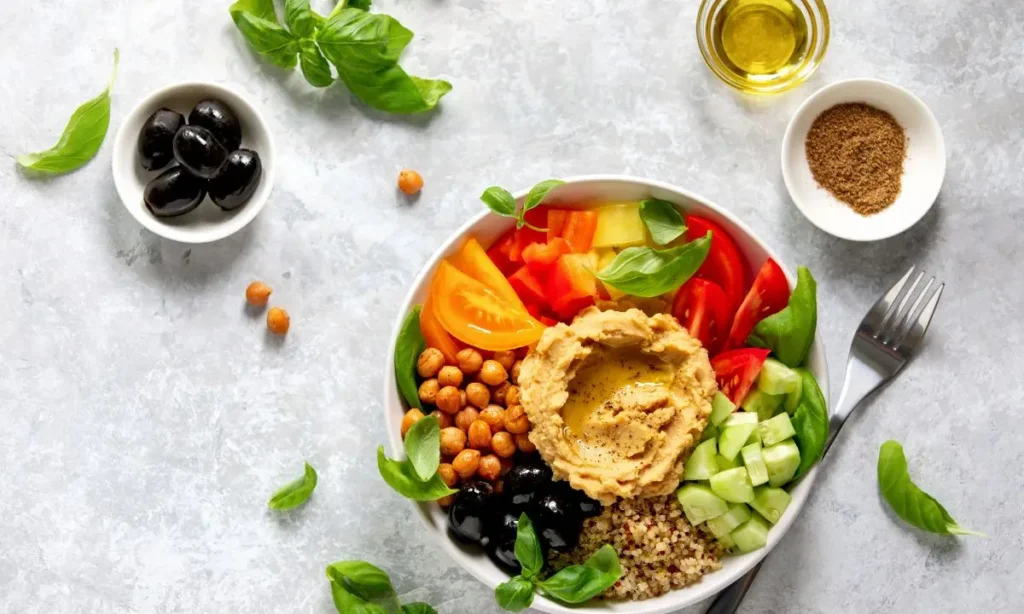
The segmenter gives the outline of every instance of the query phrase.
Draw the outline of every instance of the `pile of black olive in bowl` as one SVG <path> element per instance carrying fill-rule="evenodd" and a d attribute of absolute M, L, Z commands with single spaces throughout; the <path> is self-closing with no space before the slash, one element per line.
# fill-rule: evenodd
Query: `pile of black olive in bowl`
<path fill-rule="evenodd" d="M 146 207 L 155 216 L 163 218 L 180 216 L 196 210 L 208 195 L 212 203 L 224 211 L 233 211 L 242 207 L 249 201 L 259 185 L 264 170 L 258 152 L 242 148 L 242 127 L 234 111 L 219 99 L 205 99 L 195 105 L 186 119 L 182 114 L 167 108 L 159 108 L 144 123 L 138 137 L 138 153 L 141 166 L 148 171 L 164 170 L 146 185 L 143 196 Z"/>

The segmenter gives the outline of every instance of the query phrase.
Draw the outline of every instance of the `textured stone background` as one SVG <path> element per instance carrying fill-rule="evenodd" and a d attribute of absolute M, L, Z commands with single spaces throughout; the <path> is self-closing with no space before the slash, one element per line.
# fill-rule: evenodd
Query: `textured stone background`
<path fill-rule="evenodd" d="M 832 2 L 833 41 L 825 63 L 810 83 L 779 97 L 747 101 L 717 82 L 702 64 L 693 35 L 697 2 L 582 0 L 379 0 L 379 6 L 418 33 L 404 63 L 414 74 L 447 76 L 456 86 L 437 115 L 409 120 L 381 116 L 354 103 L 342 87 L 315 93 L 301 78 L 258 61 L 233 29 L 223 0 L 42 0 L 0 3 L 0 150 L 6 156 L 51 146 L 75 106 L 98 91 L 109 74 L 111 49 L 119 45 L 123 60 L 114 95 L 111 134 L 136 101 L 158 87 L 187 79 L 235 83 L 266 111 L 278 145 L 278 177 L 270 205 L 247 231 L 214 245 L 190 247 L 161 240 L 138 227 L 117 199 L 110 173 L 110 138 L 96 160 L 75 174 L 43 181 L 23 177 L 10 159 L 0 167 L 0 297 L 0 611 L 7 613 L 332 612 L 324 564 L 343 558 L 367 558 L 388 568 L 405 598 L 428 600 L 446 614 L 497 611 L 488 590 L 438 553 L 403 503 L 376 476 L 372 451 L 384 438 L 379 394 L 387 341 L 399 302 L 424 259 L 467 216 L 481 209 L 475 195 L 492 183 L 518 189 L 546 176 L 609 172 L 655 177 L 692 189 L 734 210 L 779 250 L 788 264 L 808 263 L 819 277 L 822 327 L 837 390 L 851 332 L 870 301 L 914 262 L 949 283 L 925 351 L 903 376 L 850 423 L 801 519 L 769 560 L 746 602 L 744 612 L 1019 612 L 1024 606 L 1024 524 L 1021 520 L 1022 287 L 1024 70 L 1024 5 L 1017 0 Z M 949 158 L 945 185 L 934 211 L 905 235 L 872 245 L 849 244 L 817 232 L 787 200 L 778 168 L 780 143 L 787 119 L 804 98 L 826 83 L 857 75 L 883 78 L 910 88 L 931 106 L 944 130 Z M 967 526 L 987 532 L 991 539 L 938 538 L 913 531 L 894 518 L 876 493 L 875 460 L 879 444 L 890 436 L 904 441 L 914 477 Z M 243 308 L 243 288 L 254 278 L 267 279 L 293 318 L 292 332 L 279 344 Z M 303 457 L 319 469 L 322 481 L 309 505 L 290 515 L 269 514 L 264 502 L 275 488 L 299 474 Z M 423 173 L 427 188 L 413 205 L 396 195 L 396 172 L 407 165 Z"/>

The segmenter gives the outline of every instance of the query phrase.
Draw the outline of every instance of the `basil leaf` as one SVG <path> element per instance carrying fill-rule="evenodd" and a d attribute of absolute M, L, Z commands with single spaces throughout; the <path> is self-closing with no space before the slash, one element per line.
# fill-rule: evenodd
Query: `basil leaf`
<path fill-rule="evenodd" d="M 304 503 L 309 499 L 317 484 L 318 478 L 315 468 L 304 462 L 304 476 L 286 485 L 275 493 L 268 502 L 268 507 L 275 510 L 288 510 L 293 509 Z"/>
<path fill-rule="evenodd" d="M 339 13 L 346 8 L 360 9 L 366 11 L 370 10 L 372 4 L 372 0 L 338 0 L 338 1 L 331 13 L 328 15 L 328 19 Z"/>
<path fill-rule="evenodd" d="M 437 610 L 428 604 L 421 602 L 413 602 L 415 603 L 403 604 L 401 607 L 402 614 L 437 614 Z"/>
<path fill-rule="evenodd" d="M 640 216 L 653 240 L 657 245 L 667 245 L 684 234 L 686 230 L 686 226 L 678 209 L 672 203 L 656 199 L 641 201 L 639 210 Z"/>
<path fill-rule="evenodd" d="M 794 439 L 800 451 L 800 463 L 793 479 L 804 474 L 820 459 L 829 435 L 829 422 L 826 401 L 813 375 L 805 369 L 799 368 L 795 370 L 802 378 L 802 394 L 801 399 L 792 417 L 792 425 L 796 432 Z"/>
<path fill-rule="evenodd" d="M 368 562 L 359 560 L 334 562 L 326 567 L 326 574 L 332 584 L 338 585 L 346 591 L 364 601 L 377 606 L 389 614 L 396 614 L 400 611 L 400 607 L 397 595 L 386 572 Z"/>
<path fill-rule="evenodd" d="M 984 534 L 965 529 L 957 524 L 947 511 L 939 502 L 916 486 L 910 478 L 902 445 L 892 439 L 882 444 L 879 453 L 877 471 L 879 485 L 883 496 L 895 513 L 902 519 L 913 526 L 932 533 L 983 536 Z"/>
<path fill-rule="evenodd" d="M 17 156 L 16 161 L 23 167 L 46 174 L 60 174 L 78 169 L 95 156 L 101 147 L 110 124 L 110 93 L 117 73 L 119 61 L 119 51 L 115 48 L 113 70 L 106 88 L 100 95 L 84 103 L 74 111 L 57 143 L 48 150 Z"/>
<path fill-rule="evenodd" d="M 339 77 L 354 95 L 373 108 L 392 113 L 415 113 L 433 109 L 443 95 L 451 90 L 451 84 L 442 80 L 427 80 L 409 76 L 397 63 L 399 55 L 412 38 L 412 33 L 388 15 L 372 14 L 358 8 L 344 8 L 329 18 L 316 35 L 321 51 L 337 69 Z"/>
<path fill-rule="evenodd" d="M 514 553 L 522 568 L 524 577 L 529 579 L 542 571 L 544 564 L 543 552 L 538 538 L 532 523 L 525 513 L 522 513 L 517 524 L 517 535 L 514 546 Z"/>
<path fill-rule="evenodd" d="M 400 331 L 396 343 L 394 365 L 397 383 L 400 391 L 410 408 L 422 409 L 422 404 L 420 400 L 416 383 L 416 366 L 418 358 L 425 348 L 426 343 L 419 325 L 420 306 L 416 306 L 406 318 Z"/>
<path fill-rule="evenodd" d="M 804 363 L 815 335 L 817 315 L 816 296 L 816 282 L 808 269 L 801 266 L 798 270 L 798 281 L 786 308 L 760 321 L 748 339 L 748 344 L 763 348 L 771 349 L 778 360 L 790 367 L 798 367 Z"/>
<path fill-rule="evenodd" d="M 299 57 L 301 69 L 304 76 L 309 83 L 315 87 L 326 87 L 331 85 L 334 81 L 331 71 L 330 65 L 324 57 L 314 42 L 310 40 L 304 40 L 300 42 L 300 53 Z"/>
<path fill-rule="evenodd" d="M 297 37 L 304 38 L 312 36 L 319 24 L 317 14 L 310 8 L 310 0 L 286 0 L 284 16 L 285 24 L 292 34 Z"/>
<path fill-rule="evenodd" d="M 610 544 L 605 544 L 600 548 L 585 561 L 584 565 L 594 568 L 603 573 L 615 576 L 617 581 L 621 576 L 622 572 L 621 565 L 617 554 L 614 548 Z"/>
<path fill-rule="evenodd" d="M 585 561 L 583 565 L 575 565 L 564 568 L 538 585 L 545 594 L 563 602 L 571 604 L 583 603 L 601 594 L 617 582 L 621 576 L 622 570 L 618 557 L 613 547 L 606 544 Z"/>
<path fill-rule="evenodd" d="M 427 416 L 415 422 L 406 434 L 404 445 L 406 453 L 415 473 L 421 481 L 426 482 L 437 472 L 440 461 L 440 428 L 438 420 L 435 416 Z"/>
<path fill-rule="evenodd" d="M 711 240 L 710 231 L 706 236 L 677 247 L 661 250 L 656 250 L 646 246 L 626 248 L 604 269 L 596 274 L 598 279 L 624 293 L 639 297 L 656 297 L 676 289 L 689 279 L 704 261 L 707 256 Z"/>
<path fill-rule="evenodd" d="M 437 472 L 427 481 L 421 481 L 409 461 L 396 461 L 385 456 L 384 447 L 380 446 L 377 453 L 377 463 L 379 472 L 383 479 L 391 488 L 404 497 L 417 501 L 432 501 L 458 492 L 447 487 Z"/>
<path fill-rule="evenodd" d="M 247 10 L 248 5 L 263 5 L 252 0 L 240 0 L 231 6 L 229 10 L 235 24 L 247 42 L 253 49 L 276 65 L 287 69 L 294 68 L 297 63 L 297 56 L 299 52 L 299 41 L 277 22 L 276 15 L 271 20 L 264 11 L 262 17 Z"/>
<path fill-rule="evenodd" d="M 235 12 L 245 12 L 259 18 L 271 21 L 275 23 L 279 23 L 274 6 L 273 0 L 238 0 L 228 9 L 232 14 Z"/>
<path fill-rule="evenodd" d="M 378 605 L 369 603 L 347 591 L 343 585 L 331 581 L 331 586 L 332 598 L 338 614 L 389 614 L 386 610 Z"/>
<path fill-rule="evenodd" d="M 480 198 L 491 211 L 501 216 L 512 217 L 516 217 L 516 203 L 512 194 L 503 188 L 496 186 L 489 187 L 481 194 Z"/>
<path fill-rule="evenodd" d="M 506 582 L 498 585 L 495 589 L 495 599 L 499 606 L 506 610 L 517 612 L 521 611 L 529 607 L 532 603 L 534 596 L 534 586 L 532 582 L 520 575 L 516 575 Z"/>
<path fill-rule="evenodd" d="M 522 207 L 517 216 L 517 229 L 526 225 L 525 218 L 526 212 L 539 206 L 550 191 L 559 186 L 564 184 L 564 181 L 556 179 L 548 179 L 538 183 L 531 189 L 526 198 Z"/>

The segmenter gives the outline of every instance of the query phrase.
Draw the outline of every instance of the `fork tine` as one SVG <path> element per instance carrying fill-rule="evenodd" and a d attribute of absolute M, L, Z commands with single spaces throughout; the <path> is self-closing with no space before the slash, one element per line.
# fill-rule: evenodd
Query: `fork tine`
<path fill-rule="evenodd" d="M 917 283 L 911 288 L 899 310 L 890 321 L 882 341 L 887 345 L 898 346 L 898 340 L 904 338 L 910 326 L 912 326 L 922 306 L 930 296 L 930 289 L 935 281 L 935 277 L 930 277 L 923 288 L 919 288 Z"/>
<path fill-rule="evenodd" d="M 892 328 L 904 314 L 906 309 L 909 305 L 917 287 L 924 275 L 924 271 L 919 271 L 909 286 L 908 286 L 901 292 L 899 297 L 887 314 L 885 319 L 881 326 L 881 329 L 876 337 L 880 339 L 891 334 Z"/>
<path fill-rule="evenodd" d="M 913 354 L 922 341 L 936 310 L 944 288 L 944 283 L 939 283 L 929 299 L 915 316 L 905 334 L 897 343 L 897 352 L 904 356 L 908 357 Z"/>
<path fill-rule="evenodd" d="M 860 328 L 875 338 L 882 330 L 882 326 L 886 319 L 886 317 L 901 297 L 902 293 L 906 286 L 907 282 L 915 270 L 916 266 L 911 266 L 907 273 L 880 298 L 871 308 L 861 324 Z"/>

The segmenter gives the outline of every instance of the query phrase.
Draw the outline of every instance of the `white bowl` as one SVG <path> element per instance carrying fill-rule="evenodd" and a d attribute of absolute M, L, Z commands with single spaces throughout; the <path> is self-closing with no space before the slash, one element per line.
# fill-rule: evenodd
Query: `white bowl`
<path fill-rule="evenodd" d="M 751 280 L 766 258 L 772 257 L 786 270 L 791 287 L 795 285 L 795 279 L 773 251 L 744 224 L 724 209 L 690 192 L 660 182 L 619 176 L 588 176 L 568 179 L 566 184 L 551 193 L 551 202 L 567 204 L 615 201 L 637 201 L 652 197 L 673 202 L 689 212 L 709 217 L 726 228 L 749 263 Z M 749 554 L 724 558 L 722 569 L 704 577 L 701 582 L 653 599 L 631 602 L 595 602 L 569 608 L 537 595 L 532 607 L 547 613 L 624 614 L 663 614 L 696 603 L 712 596 L 736 580 L 753 567 L 780 541 L 799 515 L 817 476 L 818 468 L 814 467 L 791 491 L 792 501 L 779 523 L 770 530 L 766 547 Z M 487 245 L 513 226 L 511 221 L 488 212 L 481 203 L 481 213 L 470 220 L 449 238 L 432 257 L 415 280 L 411 290 L 402 304 L 391 336 L 384 381 L 384 410 L 390 448 L 393 455 L 400 455 L 403 448 L 400 429 L 404 408 L 395 380 L 394 365 L 394 349 L 398 333 L 406 315 L 413 306 L 422 302 L 435 267 L 444 258 L 457 250 L 463 237 L 471 234 Z M 481 548 L 460 545 L 448 537 L 446 515 L 436 504 L 413 504 L 413 508 L 444 551 L 471 574 L 492 589 L 510 577 L 490 561 Z M 829 399 L 827 367 L 824 346 L 820 335 L 816 335 L 809 357 L 808 367 L 818 381 L 825 398 Z M 515 196 L 523 199 L 529 190 L 522 190 Z"/>
<path fill-rule="evenodd" d="M 921 100 L 901 87 L 876 79 L 853 79 L 832 84 L 816 92 L 801 105 L 789 123 L 782 144 L 782 174 L 791 198 L 808 220 L 826 232 L 841 238 L 856 241 L 873 241 L 896 235 L 911 227 L 925 215 L 937 198 L 945 175 L 946 157 L 943 136 L 935 117 Z M 890 113 L 904 129 L 909 140 L 900 195 L 892 205 L 875 215 L 861 216 L 818 185 L 812 176 L 806 156 L 805 139 L 813 122 L 822 112 L 836 104 L 862 102 Z"/>
<path fill-rule="evenodd" d="M 114 143 L 112 165 L 115 186 L 124 205 L 131 215 L 147 229 L 165 238 L 184 243 L 207 243 L 219 240 L 238 232 L 253 220 L 266 205 L 274 180 L 274 152 L 273 141 L 265 120 L 254 106 L 234 90 L 219 84 L 194 82 L 174 85 L 159 90 L 146 97 L 125 118 L 118 130 Z M 140 130 L 152 113 L 163 106 L 187 116 L 196 103 L 207 98 L 219 99 L 228 105 L 238 117 L 242 130 L 242 147 L 256 151 L 262 163 L 262 175 L 259 186 L 245 205 L 232 211 L 222 211 L 207 199 L 195 210 L 179 217 L 160 218 L 151 214 L 144 204 L 143 193 L 148 182 L 169 167 L 155 171 L 147 171 L 141 166 L 137 146 Z"/>

